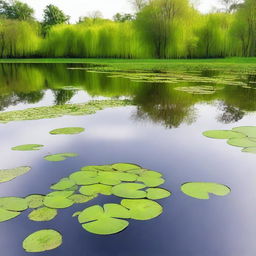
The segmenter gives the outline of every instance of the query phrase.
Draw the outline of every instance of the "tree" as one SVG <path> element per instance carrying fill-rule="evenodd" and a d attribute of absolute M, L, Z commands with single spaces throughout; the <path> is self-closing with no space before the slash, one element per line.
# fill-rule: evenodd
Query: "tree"
<path fill-rule="evenodd" d="M 7 2 L 3 0 L 0 0 L 0 16 L 1 16 L 8 19 L 15 19 L 23 21 L 33 20 L 34 19 L 33 14 L 34 16 L 34 10 L 25 3 L 23 3 L 19 1 Z"/>
<path fill-rule="evenodd" d="M 223 7 L 223 9 L 222 9 L 224 12 L 231 13 L 235 11 L 240 7 L 243 2 L 243 0 L 219 0 L 220 3 Z"/>
<path fill-rule="evenodd" d="M 131 14 L 127 14 L 129 13 L 123 14 L 118 13 L 113 16 L 114 21 L 119 22 L 124 22 L 134 20 L 134 16 Z"/>
<path fill-rule="evenodd" d="M 144 7 L 148 4 L 149 0 L 130 0 L 130 4 L 131 3 L 133 7 L 136 11 L 137 12 L 141 11 Z"/>

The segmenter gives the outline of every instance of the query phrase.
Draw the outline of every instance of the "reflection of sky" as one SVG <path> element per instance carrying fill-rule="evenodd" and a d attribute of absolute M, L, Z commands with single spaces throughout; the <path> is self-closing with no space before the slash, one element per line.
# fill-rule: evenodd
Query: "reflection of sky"
<path fill-rule="evenodd" d="M 94 115 L 88 116 L 65 117 L 56 119 L 18 122 L 14 122 L 0 125 L 1 143 L 2 152 L 0 162 L 2 168 L 10 168 L 15 166 L 28 165 L 33 166 L 31 172 L 8 183 L 0 184 L 0 196 L 23 196 L 33 193 L 48 193 L 50 185 L 65 176 L 85 165 L 108 164 L 116 162 L 130 162 L 139 164 L 144 167 L 162 172 L 167 182 L 162 186 L 169 189 L 174 193 L 171 197 L 160 201 L 164 208 L 164 212 L 159 218 L 148 221 L 131 221 L 128 229 L 117 235 L 100 237 L 86 232 L 72 215 L 76 210 L 85 208 L 85 206 L 76 206 L 71 209 L 60 210 L 56 220 L 46 223 L 37 223 L 27 220 L 28 210 L 15 220 L 0 224 L 0 239 L 1 255 L 8 256 L 17 256 L 34 255 L 23 252 L 21 248 L 22 241 L 28 234 L 39 229 L 52 228 L 59 230 L 63 234 L 64 242 L 61 247 L 53 251 L 41 253 L 37 255 L 52 256 L 60 255 L 65 256 L 75 255 L 80 256 L 139 256 L 143 255 L 152 256 L 243 256 L 250 256 L 256 253 L 255 237 L 256 187 L 255 155 L 251 154 L 241 153 L 239 148 L 228 146 L 224 140 L 214 140 L 203 137 L 201 133 L 208 129 L 228 129 L 234 126 L 245 125 L 255 125 L 255 119 L 253 115 L 248 115 L 235 124 L 224 125 L 216 121 L 218 111 L 215 105 L 200 104 L 196 105 L 198 119 L 190 126 L 184 124 L 175 129 L 167 129 L 159 124 L 132 119 L 137 107 L 129 107 L 103 110 Z M 197 200 L 184 196 L 179 189 L 181 184 L 190 181 L 208 181 L 222 183 L 231 187 L 232 193 L 224 198 L 214 197 L 208 201 Z M 49 134 L 50 130 L 67 126 L 81 126 L 86 128 L 85 132 L 79 135 L 71 136 L 54 136 Z M 44 155 L 61 152 L 73 152 L 78 153 L 79 157 L 56 163 L 48 162 L 42 159 Z M 25 143 L 37 143 L 46 145 L 43 150 L 34 152 L 12 152 L 10 148 Z M 93 201 L 87 205 L 109 202 L 119 202 L 119 199 L 102 196 Z"/>

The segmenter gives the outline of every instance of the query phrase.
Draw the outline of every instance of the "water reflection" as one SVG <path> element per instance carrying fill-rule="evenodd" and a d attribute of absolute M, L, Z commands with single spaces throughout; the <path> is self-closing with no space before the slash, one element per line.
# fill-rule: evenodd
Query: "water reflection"
<path fill-rule="evenodd" d="M 170 84 L 146 83 L 136 83 L 124 78 L 111 78 L 106 74 L 87 72 L 83 70 L 73 69 L 66 69 L 71 66 L 67 64 L 0 64 L 0 110 L 8 110 L 8 107 L 20 104 L 35 104 L 41 102 L 46 92 L 50 90 L 54 99 L 51 104 L 60 105 L 69 103 L 76 94 L 82 91 L 86 92 L 90 98 L 99 97 L 116 98 L 127 97 L 133 100 L 137 108 L 134 118 L 136 119 L 149 120 L 163 125 L 170 128 L 179 126 L 183 123 L 191 124 L 196 121 L 197 113 L 195 106 L 199 103 L 218 104 L 219 113 L 217 117 L 218 122 L 227 123 L 236 122 L 241 119 L 248 113 L 256 110 L 256 90 L 252 87 L 248 88 L 244 88 L 240 86 L 226 86 L 210 95 L 205 95 L 191 94 L 173 89 L 178 86 L 188 86 L 188 83 Z M 218 71 L 204 70 L 198 75 L 206 77 L 213 77 L 219 75 Z M 252 84 L 255 80 L 255 76 L 248 75 L 248 83 Z"/>

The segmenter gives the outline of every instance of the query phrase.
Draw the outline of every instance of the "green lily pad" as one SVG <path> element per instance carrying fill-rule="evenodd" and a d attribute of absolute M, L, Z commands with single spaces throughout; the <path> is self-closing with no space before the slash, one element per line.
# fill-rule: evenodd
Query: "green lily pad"
<path fill-rule="evenodd" d="M 31 169 L 31 167 L 25 166 L 21 166 L 23 167 L 19 167 L 10 169 L 6 169 L 0 170 L 0 183 L 2 183 L 10 181 L 24 174 L 28 173 Z"/>
<path fill-rule="evenodd" d="M 55 191 L 48 194 L 45 196 L 56 196 L 67 197 L 65 198 L 70 197 L 73 193 L 74 195 L 74 191 L 72 190 L 67 190 L 63 191 Z"/>
<path fill-rule="evenodd" d="M 141 220 L 147 220 L 155 218 L 161 214 L 163 210 L 161 205 L 154 201 L 146 199 L 124 199 L 121 201 L 121 205 L 129 209 L 130 210 L 130 214 L 132 219 Z"/>
<path fill-rule="evenodd" d="M 43 146 L 44 145 L 36 144 L 24 144 L 26 145 L 15 146 L 17 147 L 12 147 L 12 150 L 19 151 L 31 151 L 40 150 Z"/>
<path fill-rule="evenodd" d="M 28 204 L 26 200 L 24 198 L 12 197 L 3 197 L 1 198 L 0 199 L 0 208 L 2 208 L 6 210 L 15 211 L 23 211 L 27 209 L 28 208 Z"/>
<path fill-rule="evenodd" d="M 33 221 L 49 221 L 55 218 L 57 214 L 57 210 L 55 209 L 51 209 L 47 207 L 43 207 L 32 211 L 28 216 L 29 219 Z"/>
<path fill-rule="evenodd" d="M 11 211 L 1 208 L 0 209 L 0 222 L 4 222 L 14 218 L 20 215 L 22 213 L 20 212 Z"/>
<path fill-rule="evenodd" d="M 156 187 L 164 183 L 166 181 L 162 178 L 155 177 L 151 177 L 147 175 L 143 175 L 140 177 L 138 177 L 137 181 L 142 182 L 146 185 L 144 186 L 151 187 Z"/>
<path fill-rule="evenodd" d="M 33 208 L 31 209 L 42 207 L 40 206 L 44 206 L 43 205 L 44 196 L 43 195 L 39 195 L 35 194 L 36 195 L 30 195 L 25 198 L 26 201 L 28 205 L 28 208 Z"/>
<path fill-rule="evenodd" d="M 82 171 L 95 171 L 93 172 L 98 171 L 113 171 L 113 168 L 111 166 L 107 165 L 102 165 L 100 166 L 85 166 L 80 169 Z"/>
<path fill-rule="evenodd" d="M 72 217 L 76 217 L 80 215 L 82 211 L 79 211 L 75 212 L 72 216 Z"/>
<path fill-rule="evenodd" d="M 190 94 L 214 94 L 217 90 L 218 89 L 212 86 L 190 86 L 188 87 L 179 87 L 175 88 L 175 90 L 189 93 Z"/>
<path fill-rule="evenodd" d="M 87 196 L 79 194 L 74 194 L 70 196 L 69 199 L 71 199 L 74 203 L 79 204 L 87 202 L 95 198 L 94 196 Z"/>
<path fill-rule="evenodd" d="M 100 235 L 105 235 L 114 234 L 120 232 L 126 228 L 129 224 L 129 222 L 118 218 L 130 218 L 130 212 L 124 207 L 120 205 L 116 204 L 105 204 L 103 208 L 98 205 L 93 206 L 86 209 L 79 214 L 78 219 L 80 223 L 84 223 L 83 228 L 89 232 Z"/>
<path fill-rule="evenodd" d="M 70 175 L 69 178 L 74 181 L 77 185 L 89 185 L 99 183 L 99 179 L 98 174 L 96 171 L 78 171 L 80 172 L 76 172 Z"/>
<path fill-rule="evenodd" d="M 254 141 L 250 138 L 247 137 L 243 138 L 229 139 L 227 142 L 228 144 L 233 146 L 246 148 L 249 147 L 256 147 L 256 141 Z"/>
<path fill-rule="evenodd" d="M 170 196 L 172 194 L 169 191 L 161 188 L 150 188 L 146 190 L 147 194 L 147 198 L 152 200 L 156 200 L 166 198 Z"/>
<path fill-rule="evenodd" d="M 256 154 L 256 147 L 253 147 L 249 148 L 245 148 L 241 151 L 243 152 Z"/>
<path fill-rule="evenodd" d="M 33 233 L 26 238 L 23 242 L 23 247 L 26 252 L 42 252 L 54 249 L 58 247 L 62 244 L 62 235 L 58 232 L 54 230 L 48 229 L 44 230 L 41 230 Z"/>
<path fill-rule="evenodd" d="M 256 138 L 256 126 L 240 126 L 242 127 L 237 127 L 232 129 L 233 131 L 242 133 L 247 136 L 249 137 L 253 137 Z"/>
<path fill-rule="evenodd" d="M 50 193 L 44 197 L 44 205 L 50 208 L 62 209 L 67 208 L 73 205 L 74 204 L 73 200 L 69 199 L 68 197 L 72 195 L 75 192 L 73 191 L 57 191 Z"/>
<path fill-rule="evenodd" d="M 79 155 L 75 153 L 60 153 L 58 154 L 48 155 L 44 157 L 45 160 L 53 162 L 57 162 L 66 160 L 68 158 L 75 157 Z"/>
<path fill-rule="evenodd" d="M 221 184 L 204 182 L 192 182 L 190 183 L 186 183 L 181 186 L 181 191 L 185 194 L 191 197 L 199 199 L 210 199 L 209 194 L 213 194 L 219 196 L 223 196 L 227 195 L 232 191 L 226 186 Z"/>
<path fill-rule="evenodd" d="M 241 138 L 245 137 L 245 135 L 241 133 L 235 131 L 225 130 L 209 130 L 211 131 L 207 131 L 203 133 L 203 135 L 210 138 L 219 139 L 226 139 Z"/>
<path fill-rule="evenodd" d="M 116 163 L 118 164 L 114 164 L 113 163 L 112 168 L 119 171 L 128 172 L 135 169 L 140 169 L 141 167 L 137 165 L 133 164 L 125 163 Z"/>
<path fill-rule="evenodd" d="M 102 171 L 104 172 L 99 172 L 98 177 L 99 184 L 100 183 L 106 185 L 116 185 L 121 183 L 121 181 L 117 175 L 113 172 L 106 172 Z"/>
<path fill-rule="evenodd" d="M 82 186 L 79 191 L 82 195 L 83 194 L 87 196 L 91 196 L 99 194 L 107 195 L 111 195 L 112 193 L 112 186 L 101 184 L 96 184 L 92 185 Z"/>
<path fill-rule="evenodd" d="M 79 134 L 85 131 L 85 129 L 80 127 L 65 127 L 67 128 L 63 128 L 55 129 L 51 131 L 50 130 L 50 134 L 55 135 L 72 135 Z"/>
<path fill-rule="evenodd" d="M 57 183 L 51 186 L 50 188 L 54 190 L 64 190 L 69 189 L 75 186 L 75 182 L 72 180 L 68 178 L 64 178 L 62 179 Z"/>
<path fill-rule="evenodd" d="M 119 197 L 126 198 L 145 198 L 146 196 L 146 192 L 139 189 L 142 189 L 146 187 L 146 186 L 142 184 L 130 183 L 123 183 L 118 185 L 117 185 L 112 188 L 112 193 L 115 195 Z"/>

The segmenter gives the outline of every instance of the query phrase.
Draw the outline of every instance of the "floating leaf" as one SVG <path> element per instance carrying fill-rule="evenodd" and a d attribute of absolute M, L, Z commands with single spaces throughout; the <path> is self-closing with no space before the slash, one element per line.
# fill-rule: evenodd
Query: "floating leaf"
<path fill-rule="evenodd" d="M 113 171 L 112 167 L 108 165 L 104 165 L 100 166 L 85 166 L 81 168 L 81 171 L 95 171 L 93 172 L 98 171 Z"/>
<path fill-rule="evenodd" d="M 57 192 L 53 192 L 47 195 L 46 196 L 44 199 L 44 205 L 50 208 L 57 208 L 55 209 L 67 208 L 73 205 L 74 203 L 71 199 L 67 198 L 73 194 L 73 191 L 55 191 Z"/>
<path fill-rule="evenodd" d="M 103 184 L 106 185 L 116 185 L 120 183 L 121 183 L 121 181 L 117 175 L 113 172 L 103 172 L 105 171 L 98 173 L 98 181 Z"/>
<path fill-rule="evenodd" d="M 164 183 L 165 181 L 164 179 L 156 177 L 151 177 L 147 175 L 143 175 L 137 179 L 137 181 L 142 182 L 148 187 L 156 187 Z"/>
<path fill-rule="evenodd" d="M 20 215 L 21 213 L 19 212 L 11 211 L 4 209 L 0 208 L 0 222 L 2 222 L 7 221 L 16 217 Z"/>
<path fill-rule="evenodd" d="M 219 196 L 223 196 L 227 195 L 232 191 L 226 186 L 221 184 L 204 182 L 192 182 L 190 183 L 186 183 L 181 186 L 181 191 L 185 194 L 191 197 L 199 199 L 209 199 L 209 194 L 213 194 Z"/>
<path fill-rule="evenodd" d="M 127 209 L 120 205 L 116 204 L 105 204 L 103 208 L 98 205 L 93 206 L 86 209 L 79 214 L 78 219 L 80 223 L 86 223 L 82 225 L 85 230 L 92 233 L 101 235 L 105 235 L 114 234 L 120 232 L 126 228 L 129 224 L 129 222 L 119 219 L 115 218 L 130 218 L 130 213 Z"/>
<path fill-rule="evenodd" d="M 81 213 L 81 211 L 79 211 L 75 212 L 72 216 L 72 217 L 76 217 L 80 215 Z"/>
<path fill-rule="evenodd" d="M 147 198 L 152 200 L 156 200 L 165 198 L 170 196 L 172 194 L 169 191 L 161 188 L 150 188 L 146 190 L 147 194 Z"/>
<path fill-rule="evenodd" d="M 89 196 L 98 195 L 96 194 L 111 195 L 112 193 L 112 186 L 101 184 L 96 184 L 92 185 L 82 186 L 79 191 L 82 194 Z"/>
<path fill-rule="evenodd" d="M 230 139 L 226 142 L 230 145 L 234 146 L 247 148 L 248 147 L 256 147 L 256 141 L 254 141 L 250 138 L 246 137 L 244 138 Z"/>
<path fill-rule="evenodd" d="M 28 216 L 29 219 L 33 221 L 49 221 L 55 218 L 57 214 L 57 210 L 55 209 L 51 209 L 47 207 L 43 207 L 32 211 Z"/>
<path fill-rule="evenodd" d="M 141 167 L 137 165 L 133 164 L 123 163 L 116 163 L 118 164 L 114 164 L 113 163 L 112 168 L 117 170 L 120 171 L 128 171 L 136 169 L 140 169 Z"/>
<path fill-rule="evenodd" d="M 30 252 L 41 252 L 50 250 L 54 249 L 58 247 L 62 244 L 62 235 L 58 232 L 54 230 L 48 229 L 46 230 L 41 230 L 33 233 L 26 238 L 23 242 L 23 247 L 25 251 Z"/>
<path fill-rule="evenodd" d="M 211 131 L 207 131 L 203 133 L 203 135 L 210 138 L 219 139 L 228 139 L 237 138 L 241 138 L 245 137 L 245 135 L 241 133 L 235 131 L 225 130 L 209 130 Z"/>
<path fill-rule="evenodd" d="M 0 183 L 7 182 L 12 180 L 19 176 L 20 176 L 30 171 L 31 169 L 31 167 L 25 166 L 21 166 L 23 167 L 19 167 L 11 169 L 6 169 L 0 170 Z"/>
<path fill-rule="evenodd" d="M 88 185 L 95 184 L 99 182 L 98 173 L 95 171 L 86 171 L 88 172 L 82 171 L 78 171 L 80 172 L 76 172 L 70 175 L 70 179 L 74 181 L 77 185 Z"/>
<path fill-rule="evenodd" d="M 240 126 L 242 127 L 237 127 L 232 129 L 233 131 L 242 133 L 249 137 L 253 137 L 256 138 L 256 126 Z"/>
<path fill-rule="evenodd" d="M 212 86 L 190 86 L 188 87 L 179 87 L 175 88 L 175 90 L 180 91 L 186 92 L 190 94 L 214 94 L 216 91 L 218 89 Z"/>
<path fill-rule="evenodd" d="M 64 190 L 69 189 L 75 186 L 75 182 L 72 180 L 68 178 L 64 178 L 62 179 L 57 183 L 51 186 L 50 188 L 54 190 Z"/>
<path fill-rule="evenodd" d="M 33 208 L 31 209 L 42 207 L 40 206 L 44 206 L 43 205 L 44 196 L 43 195 L 39 195 L 35 194 L 36 195 L 30 195 L 25 198 L 26 201 L 28 205 L 28 208 Z"/>
<path fill-rule="evenodd" d="M 19 151 L 31 151 L 40 150 L 43 146 L 44 145 L 36 144 L 24 144 L 26 145 L 15 146 L 17 147 L 12 147 L 12 150 Z"/>
<path fill-rule="evenodd" d="M 163 210 L 161 205 L 154 201 L 146 199 L 124 199 L 121 201 L 121 205 L 122 205 L 130 210 L 130 214 L 132 219 L 141 220 L 147 220 L 152 219 L 158 216 L 162 213 Z"/>
<path fill-rule="evenodd" d="M 146 192 L 139 189 L 142 189 L 146 187 L 146 186 L 142 184 L 130 183 L 123 183 L 118 185 L 117 185 L 112 188 L 112 193 L 117 196 L 119 197 L 128 198 L 142 198 L 146 197 Z"/>
<path fill-rule="evenodd" d="M 85 131 L 85 129 L 80 127 L 65 127 L 67 128 L 63 128 L 55 129 L 51 131 L 50 130 L 50 134 L 55 135 L 72 135 L 79 134 Z"/>
<path fill-rule="evenodd" d="M 71 196 L 74 192 L 73 190 L 66 190 L 64 191 L 55 191 L 48 194 L 46 195 L 49 196 L 59 196 L 66 197 L 66 198 Z"/>
<path fill-rule="evenodd" d="M 44 157 L 45 160 L 53 162 L 57 162 L 66 160 L 68 158 L 75 157 L 79 155 L 75 153 L 60 153 L 58 154 L 48 155 Z"/>
<path fill-rule="evenodd" d="M 256 147 L 253 147 L 249 148 L 245 148 L 241 151 L 243 152 L 256 154 Z"/>
<path fill-rule="evenodd" d="M 4 197 L 0 198 L 0 208 L 1 208 L 12 211 L 23 211 L 27 209 L 28 208 L 28 204 L 26 200 L 24 198 L 12 197 Z"/>
<path fill-rule="evenodd" d="M 71 199 L 74 203 L 79 204 L 84 203 L 89 201 L 95 198 L 94 196 L 87 196 L 79 194 L 76 194 L 72 195 L 68 198 Z"/>

